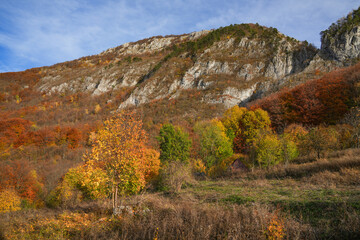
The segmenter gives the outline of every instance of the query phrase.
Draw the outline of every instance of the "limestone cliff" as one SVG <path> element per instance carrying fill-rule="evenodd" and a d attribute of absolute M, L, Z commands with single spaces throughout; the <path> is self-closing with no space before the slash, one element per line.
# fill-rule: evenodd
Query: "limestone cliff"
<path fill-rule="evenodd" d="M 349 60 L 358 59 L 360 56 L 360 8 L 348 14 L 347 17 L 339 19 L 336 23 L 332 24 L 329 28 L 321 33 L 322 40 L 321 51 L 327 57 L 338 61 L 348 63 Z"/>
<path fill-rule="evenodd" d="M 205 106 L 218 105 L 228 108 L 235 105 L 239 105 L 279 90 L 283 87 L 291 87 L 310 79 L 319 77 L 323 74 L 336 68 L 348 64 L 348 60 L 358 58 L 360 49 L 360 27 L 357 21 L 359 10 L 349 14 L 347 21 L 343 20 L 322 33 L 322 47 L 320 51 L 306 42 L 301 42 L 280 33 L 275 28 L 268 28 L 254 24 L 246 24 L 234 25 L 213 30 L 174 36 L 159 36 L 132 43 L 127 43 L 117 47 L 109 49 L 97 55 L 90 56 L 69 62 L 62 63 L 41 69 L 41 78 L 37 85 L 37 89 L 48 94 L 57 92 L 63 94 L 81 92 L 87 92 L 97 95 L 126 88 L 130 90 L 126 98 L 119 106 L 119 109 L 149 104 L 160 100 L 164 101 L 187 99 L 187 96 L 196 94 L 198 102 L 194 103 L 186 102 L 195 106 L 201 103 Z"/>
<path fill-rule="evenodd" d="M 175 99 L 184 91 L 193 89 L 201 91 L 203 103 L 212 104 L 219 103 L 227 107 L 243 103 L 252 98 L 259 97 L 268 92 L 276 90 L 282 86 L 288 85 L 287 78 L 302 72 L 307 68 L 317 52 L 315 48 L 291 38 L 285 36 L 274 29 L 251 24 L 240 24 L 214 30 L 197 32 L 177 36 L 155 37 L 134 43 L 128 43 L 115 48 L 109 49 L 98 55 L 86 57 L 70 62 L 58 64 L 47 68 L 43 68 L 43 76 L 37 85 L 38 89 L 49 94 L 54 92 L 71 93 L 82 91 L 97 95 L 127 87 L 133 89 L 127 100 L 120 104 L 119 108 L 141 105 L 159 99 Z"/>

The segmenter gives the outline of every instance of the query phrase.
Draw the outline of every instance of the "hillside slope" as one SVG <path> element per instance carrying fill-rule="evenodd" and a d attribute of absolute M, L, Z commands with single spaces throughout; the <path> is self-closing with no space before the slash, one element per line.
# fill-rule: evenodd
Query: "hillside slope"
<path fill-rule="evenodd" d="M 306 42 L 301 42 L 280 33 L 275 29 L 252 24 L 240 24 L 214 30 L 197 32 L 176 36 L 155 37 L 109 49 L 99 54 L 72 61 L 30 70 L 34 76 L 31 86 L 23 80 L 23 72 L 14 73 L 20 80 L 17 87 L 19 91 L 31 87 L 35 91 L 43 92 L 49 95 L 56 93 L 66 95 L 80 93 L 88 93 L 94 96 L 126 89 L 127 95 L 119 105 L 120 109 L 161 101 L 189 99 L 189 95 L 197 95 L 189 102 L 183 103 L 187 107 L 181 112 L 192 112 L 191 105 L 204 105 L 204 109 L 208 109 L 212 106 L 219 110 L 256 99 L 275 91 L 285 86 L 293 86 L 312 78 L 316 78 L 326 72 L 343 65 L 342 62 L 322 58 L 318 50 Z M 1 91 L 9 94 L 9 74 L 0 74 Z M 110 103 L 114 99 L 107 99 Z"/>
<path fill-rule="evenodd" d="M 48 103 L 56 106 L 69 100 L 83 101 L 77 105 L 90 111 L 100 104 L 104 116 L 121 109 L 134 108 L 140 109 L 144 117 L 155 123 L 182 119 L 209 118 L 221 115 L 225 109 L 252 101 L 274 93 L 285 87 L 293 87 L 312 79 L 316 79 L 333 70 L 355 63 L 360 55 L 359 34 L 360 13 L 359 8 L 322 32 L 322 46 L 320 50 L 306 42 L 301 42 L 280 33 L 276 29 L 264 27 L 257 24 L 248 24 L 232 25 L 209 31 L 205 30 L 184 35 L 158 36 L 126 44 L 106 50 L 100 54 L 81 58 L 73 61 L 61 63 L 52 66 L 31 69 L 23 72 L 0 74 L 0 99 L 4 99 L 6 103 L 18 103 L 12 108 L 34 107 L 45 99 Z M 86 117 L 79 117 L 79 121 L 90 122 Z M 7 105 L 1 109 L 11 110 Z"/>

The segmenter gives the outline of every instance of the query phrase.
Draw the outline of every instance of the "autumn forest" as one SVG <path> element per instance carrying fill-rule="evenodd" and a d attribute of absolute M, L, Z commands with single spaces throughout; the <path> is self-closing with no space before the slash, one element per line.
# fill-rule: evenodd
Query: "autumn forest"
<path fill-rule="evenodd" d="M 182 95 L 173 99 L 157 99 L 143 105 L 119 109 L 119 105 L 129 98 L 135 86 L 123 87 L 97 95 L 85 91 L 71 92 L 41 92 L 37 86 L 44 73 L 44 68 L 33 68 L 24 72 L 0 73 L 0 239 L 358 239 L 360 234 L 360 64 L 355 61 L 326 73 L 317 69 L 311 79 L 292 86 L 287 86 L 259 98 L 226 109 L 217 104 L 203 106 L 201 89 L 184 89 Z M 182 45 L 172 55 L 160 55 L 175 58 L 189 50 Z M 118 63 L 147 61 L 145 56 L 130 59 Z M 202 108 L 200 115 L 186 110 L 188 106 Z M 105 60 L 96 62 L 103 69 L 113 67 Z M 73 69 L 90 67 L 68 64 Z M 201 41 L 194 51 L 202 48 Z M 186 61 L 195 61 L 190 55 Z M 158 71 L 155 65 L 151 73 Z"/>

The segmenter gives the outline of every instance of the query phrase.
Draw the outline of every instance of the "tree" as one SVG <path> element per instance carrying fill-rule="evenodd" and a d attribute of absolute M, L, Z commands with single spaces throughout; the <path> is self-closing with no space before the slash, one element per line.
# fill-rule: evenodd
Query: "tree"
<path fill-rule="evenodd" d="M 179 127 L 175 127 L 171 124 L 164 124 L 160 130 L 160 134 L 157 138 L 160 145 L 160 159 L 162 163 L 166 165 L 170 162 L 175 161 L 185 163 L 187 163 L 189 158 L 191 145 L 192 143 L 190 139 L 189 140 L 189 135 L 180 128 Z"/>
<path fill-rule="evenodd" d="M 95 168 L 100 168 L 105 170 L 109 179 L 109 186 L 111 186 L 112 191 L 113 208 L 117 207 L 117 201 L 118 195 L 125 195 L 137 193 L 144 187 L 148 176 L 156 175 L 160 164 L 159 160 L 154 152 L 150 153 L 146 145 L 148 140 L 146 132 L 142 128 L 142 121 L 132 113 L 126 112 L 121 112 L 115 116 L 106 120 L 103 127 L 98 131 L 94 145 L 90 153 L 86 154 L 84 157 L 86 164 Z"/>
<path fill-rule="evenodd" d="M 269 168 L 267 167 L 271 166 L 275 165 L 279 163 L 283 160 L 282 155 L 282 146 L 281 142 L 278 138 L 277 135 L 271 132 L 262 132 L 257 135 L 257 136 L 251 148 L 251 152 L 250 156 L 254 164 L 256 164 L 260 166 L 260 167 L 264 167 Z"/>
<path fill-rule="evenodd" d="M 292 140 L 292 137 L 286 134 L 283 134 L 280 139 L 281 147 L 282 153 L 281 151 L 282 157 L 281 155 L 282 159 L 285 163 L 286 164 L 290 162 L 294 159 L 299 155 L 299 152 L 295 141 Z"/>
<path fill-rule="evenodd" d="M 245 112 L 239 122 L 239 130 L 234 140 L 234 148 L 235 152 L 242 153 L 248 153 L 253 143 L 256 139 L 260 131 L 268 131 L 270 128 L 271 122 L 267 112 L 261 109 L 256 109 L 253 111 L 249 110 Z"/>
<path fill-rule="evenodd" d="M 220 121 L 215 120 L 210 122 L 199 122 L 195 124 L 194 131 L 200 136 L 200 155 L 208 169 L 217 164 L 222 160 L 232 155 L 233 154 L 232 145 L 230 139 L 226 135 L 224 131 L 222 131 L 223 128 L 219 127 Z"/>
<path fill-rule="evenodd" d="M 231 108 L 226 111 L 225 112 L 223 116 L 222 121 L 223 124 L 226 129 L 226 133 L 232 142 L 237 134 L 238 135 L 240 132 L 240 128 L 239 124 L 243 116 L 247 111 L 247 109 L 245 108 L 241 108 L 237 105 Z"/>
<path fill-rule="evenodd" d="M 39 179 L 35 170 L 29 165 L 28 160 L 20 159 L 19 160 L 15 160 L 7 164 L 3 163 L 0 164 L 0 191 L 3 189 L 14 189 L 21 198 L 30 201 L 28 202 L 32 202 L 35 200 L 42 188 L 42 184 Z"/>
<path fill-rule="evenodd" d="M 326 127 L 322 125 L 320 125 L 310 130 L 304 143 L 306 148 L 311 152 L 312 151 L 316 152 L 317 158 L 320 158 L 322 153 L 328 150 L 336 147 L 337 141 L 337 132 L 333 129 L 330 127 Z"/>
<path fill-rule="evenodd" d="M 309 126 L 318 125 L 322 123 L 333 124 L 340 120 L 356 102 L 357 90 L 357 76 L 359 72 L 358 65 L 344 70 L 339 70 L 328 73 L 321 78 L 313 80 L 297 86 L 291 89 L 285 89 L 278 93 L 273 94 L 252 104 L 251 109 L 261 108 L 269 112 L 273 126 L 277 131 L 281 131 L 284 126 L 293 123 L 297 123 Z"/>
<path fill-rule="evenodd" d="M 360 146 L 360 107 L 354 107 L 346 114 L 343 120 L 344 124 L 348 124 L 353 127 L 352 135 L 353 141 L 353 146 L 357 148 L 359 148 Z"/>

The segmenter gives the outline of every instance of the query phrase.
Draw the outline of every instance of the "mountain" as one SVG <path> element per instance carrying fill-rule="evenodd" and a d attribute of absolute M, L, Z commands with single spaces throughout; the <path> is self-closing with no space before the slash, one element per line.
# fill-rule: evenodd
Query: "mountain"
<path fill-rule="evenodd" d="M 301 42 L 280 33 L 274 28 L 269 28 L 254 24 L 232 25 L 213 30 L 206 30 L 182 35 L 158 36 L 126 44 L 106 50 L 100 54 L 81 58 L 73 61 L 61 63 L 52 66 L 32 69 L 22 72 L 0 74 L 0 88 L 4 99 L 11 99 L 10 94 L 14 95 L 13 100 L 22 92 L 36 91 L 51 96 L 68 96 L 81 93 L 89 95 L 95 98 L 99 96 L 106 100 L 105 104 L 111 105 L 111 111 L 136 107 L 140 107 L 145 115 L 164 120 L 187 116 L 192 117 L 210 118 L 220 114 L 226 109 L 235 105 L 243 105 L 250 101 L 264 97 L 285 87 L 292 87 L 318 77 L 334 69 L 352 64 L 359 57 L 360 45 L 359 9 L 322 32 L 322 47 L 318 49 L 306 42 Z"/>

